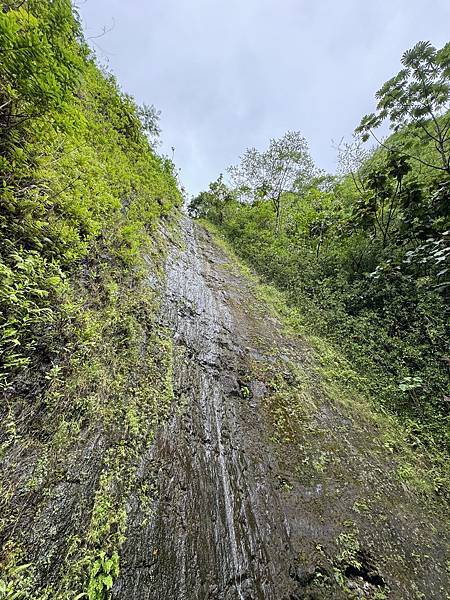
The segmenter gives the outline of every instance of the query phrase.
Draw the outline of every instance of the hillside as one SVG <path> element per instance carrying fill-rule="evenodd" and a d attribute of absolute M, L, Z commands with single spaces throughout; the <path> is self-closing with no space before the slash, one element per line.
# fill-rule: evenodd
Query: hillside
<path fill-rule="evenodd" d="M 152 277 L 145 292 L 160 297 L 160 309 L 146 341 L 117 349 L 114 362 L 107 353 L 104 361 L 117 368 L 109 389 L 102 389 L 104 404 L 94 417 L 87 411 L 76 429 L 67 416 L 52 438 L 33 442 L 16 439 L 3 454 L 4 489 L 8 489 L 6 540 L 5 584 L 19 597 L 36 598 L 94 598 L 265 598 L 443 598 L 449 583 L 445 560 L 448 537 L 444 507 L 436 497 L 426 463 L 420 463 L 393 421 L 374 413 L 350 365 L 324 343 L 298 335 L 294 317 L 273 289 L 260 284 L 209 232 L 183 217 L 178 228 L 162 237 L 168 253 L 165 284 Z M 54 410 L 40 419 L 47 427 L 62 411 Z M 149 260 L 149 273 L 154 273 L 154 262 Z"/>
<path fill-rule="evenodd" d="M 124 504 L 135 479 L 136 459 L 150 443 L 157 423 L 164 418 L 171 395 L 170 373 L 170 337 L 157 324 L 158 299 L 147 283 L 149 259 L 154 278 L 163 270 L 165 247 L 158 229 L 182 202 L 171 161 L 156 155 L 151 146 L 157 124 L 151 109 L 141 108 L 119 89 L 114 77 L 98 68 L 84 41 L 70 2 L 62 0 L 4 4 L 0 17 L 0 165 L 1 169 L 0 256 L 0 383 L 2 393 L 0 439 L 1 473 L 0 516 L 0 596 L 8 598 L 72 598 L 84 589 L 91 598 L 103 598 L 110 586 L 107 572 L 113 577 L 126 528 Z"/>
<path fill-rule="evenodd" d="M 374 413 L 356 384 L 357 378 L 350 366 L 328 347 L 300 337 L 275 307 L 276 291 L 258 283 L 223 244 L 202 227 L 183 218 L 180 248 L 174 247 L 167 266 L 167 285 L 163 301 L 163 318 L 174 335 L 174 400 L 167 424 L 158 431 L 154 445 L 139 467 L 141 482 L 153 481 L 158 492 L 153 510 L 146 521 L 145 505 L 136 491 L 129 501 L 131 533 L 121 551 L 122 571 L 113 590 L 113 598 L 244 598 L 248 599 L 315 598 L 442 598 L 449 584 L 445 561 L 447 535 L 443 507 L 434 501 L 426 464 L 420 465 L 391 421 Z M 413 471 L 417 479 L 407 477 Z"/>
<path fill-rule="evenodd" d="M 159 116 L 154 106 L 139 106 L 97 62 L 83 36 L 76 11 L 68 0 L 5 2 L 0 17 L 0 527 L 0 599 L 61 600 L 229 600 L 360 599 L 443 600 L 450 589 L 448 566 L 448 412 L 445 314 L 447 297 L 448 183 L 446 168 L 450 115 L 442 109 L 435 123 L 443 135 L 441 147 L 420 139 L 412 121 L 401 123 L 386 147 L 358 158 L 357 165 L 338 178 L 317 173 L 305 141 L 296 131 L 271 144 L 277 166 L 257 177 L 245 169 L 261 156 L 254 148 L 231 171 L 233 186 L 220 178 L 191 202 L 187 217 L 174 161 L 158 153 Z M 448 47 L 439 53 L 426 44 L 417 49 L 446 69 Z M 379 117 L 372 115 L 362 120 L 363 136 Z M 276 183 L 282 164 L 283 182 Z"/>
<path fill-rule="evenodd" d="M 433 458 L 438 493 L 449 494 L 448 464 L 450 449 L 448 331 L 450 236 L 450 43 L 438 50 L 428 42 L 419 42 L 402 56 L 402 69 L 378 89 L 375 113 L 364 116 L 351 141 L 339 147 L 339 172 L 333 175 L 322 172 L 313 163 L 307 141 L 299 131 L 289 131 L 278 139 L 271 139 L 265 149 L 248 148 L 230 168 L 190 202 L 189 214 L 215 224 L 236 251 L 260 276 L 283 292 L 289 305 L 298 309 L 304 330 L 331 342 L 352 364 L 364 383 L 375 408 L 393 415 L 409 433 L 411 446 L 420 454 Z M 387 122 L 393 131 L 386 139 L 379 139 L 378 127 Z"/>

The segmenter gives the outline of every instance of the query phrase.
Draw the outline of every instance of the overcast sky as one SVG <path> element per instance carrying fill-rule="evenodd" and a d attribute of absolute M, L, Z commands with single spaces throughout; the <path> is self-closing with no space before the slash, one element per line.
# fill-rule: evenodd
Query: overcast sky
<path fill-rule="evenodd" d="M 287 130 L 300 130 L 309 142 L 312 156 L 319 167 L 331 172 L 336 169 L 336 151 L 333 147 L 342 137 L 349 138 L 362 116 L 374 109 L 374 93 L 390 77 L 399 71 L 401 54 L 420 40 L 429 40 L 439 48 L 450 39 L 450 0 L 79 0 L 77 4 L 87 36 L 100 61 L 115 73 L 123 89 L 134 96 L 139 103 L 153 104 L 162 111 L 161 120 L 163 145 L 161 151 L 171 156 L 171 146 L 175 147 L 174 161 L 180 169 L 181 180 L 190 194 L 199 192 L 237 159 L 248 146 L 264 149 L 270 138 L 282 136 Z M 97 38 L 105 27 L 108 32 Z"/>

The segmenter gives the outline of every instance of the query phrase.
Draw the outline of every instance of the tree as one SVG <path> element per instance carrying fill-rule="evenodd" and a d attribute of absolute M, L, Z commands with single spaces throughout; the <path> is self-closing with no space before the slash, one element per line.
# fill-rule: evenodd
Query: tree
<path fill-rule="evenodd" d="M 188 207 L 188 211 L 191 216 L 195 218 L 207 218 L 218 225 L 223 225 L 224 210 L 228 203 L 232 201 L 234 197 L 232 192 L 223 181 L 223 176 L 221 173 L 217 180 L 210 183 L 208 191 L 203 191 L 192 199 Z"/>
<path fill-rule="evenodd" d="M 382 165 L 370 168 L 366 175 L 366 184 L 369 194 L 362 198 L 355 206 L 355 213 L 367 219 L 372 216 L 375 227 L 375 236 L 378 230 L 381 235 L 383 248 L 387 245 L 394 222 L 394 217 L 399 207 L 403 192 L 402 188 L 403 180 L 411 168 L 404 156 L 390 151 Z"/>
<path fill-rule="evenodd" d="M 266 199 L 272 202 L 276 216 L 276 231 L 280 232 L 281 222 L 281 209 L 282 197 L 284 193 L 300 189 L 310 180 L 314 172 L 314 165 L 309 153 L 307 142 L 299 132 L 288 132 L 279 139 L 271 139 L 268 149 L 262 153 L 254 148 L 247 149 L 241 158 L 239 165 L 230 167 L 228 171 L 241 194 L 248 197 L 253 201 L 257 199 Z"/>
<path fill-rule="evenodd" d="M 421 147 L 418 146 L 419 152 L 410 152 L 410 157 L 421 163 L 450 175 L 450 42 L 439 51 L 428 42 L 421 41 L 403 55 L 402 60 L 403 69 L 399 73 L 384 84 L 376 94 L 378 101 L 376 112 L 363 117 L 356 131 L 362 134 L 366 141 L 370 135 L 377 139 L 373 131 L 389 118 L 391 128 L 396 132 L 406 127 L 414 136 L 427 141 L 432 140 L 437 153 L 438 160 L 422 156 Z M 389 150 L 391 145 L 381 143 Z"/>

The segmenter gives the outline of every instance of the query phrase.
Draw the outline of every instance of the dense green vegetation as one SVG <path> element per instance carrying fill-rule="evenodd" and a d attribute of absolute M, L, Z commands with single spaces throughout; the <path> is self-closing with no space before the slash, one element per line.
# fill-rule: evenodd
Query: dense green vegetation
<path fill-rule="evenodd" d="M 0 228 L 2 287 L 0 299 L 2 316 L 0 350 L 2 357 L 1 386 L 10 388 L 19 369 L 30 365 L 35 357 L 41 362 L 44 353 L 50 366 L 61 343 L 58 323 L 70 321 L 72 310 L 68 283 L 71 275 L 100 260 L 111 260 L 118 269 L 127 269 L 137 261 L 147 230 L 179 200 L 170 162 L 154 156 L 140 121 L 138 108 L 130 97 L 120 92 L 113 77 L 99 71 L 81 38 L 79 26 L 71 11 L 70 3 L 63 0 L 45 2 L 39 1 L 20 3 L 11 2 L 0 18 L 0 136 L 1 186 L 2 202 Z M 95 257 L 92 252 L 94 241 L 98 247 Z"/>
<path fill-rule="evenodd" d="M 238 166 L 230 168 L 231 184 L 227 186 L 222 176 L 190 203 L 190 213 L 214 223 L 237 251 L 261 275 L 284 291 L 289 303 L 301 309 L 305 328 L 333 342 L 365 379 L 367 390 L 379 408 L 397 416 L 407 428 L 412 445 L 440 462 L 449 450 L 448 343 L 446 302 L 449 286 L 450 113 L 449 108 L 450 66 L 450 43 L 438 52 L 430 44 L 421 42 L 403 56 L 403 70 L 378 91 L 377 112 L 363 119 L 351 144 L 343 145 L 340 150 L 341 176 L 329 176 L 312 169 L 306 143 L 298 132 L 290 132 L 279 140 L 272 140 L 267 151 L 247 150 Z M 387 118 L 395 133 L 366 150 L 364 144 L 371 135 L 377 140 L 376 129 Z"/>
<path fill-rule="evenodd" d="M 157 298 L 146 282 L 143 255 L 153 256 L 153 271 L 159 269 L 164 248 L 157 234 L 159 224 L 182 202 L 172 162 L 155 154 L 151 143 L 159 131 L 155 109 L 139 106 L 119 89 L 114 77 L 100 69 L 83 39 L 80 26 L 69 0 L 3 1 L 0 16 L 0 364 L 1 413 L 0 459 L 13 453 L 28 459 L 5 461 L 0 487 L 0 597 L 55 598 L 72 597 L 106 598 L 119 569 L 119 551 L 125 537 L 124 501 L 133 485 L 137 457 L 152 439 L 154 425 L 164 417 L 171 391 L 169 340 L 156 322 Z M 103 442 L 88 465 L 94 478 L 93 498 L 82 499 L 58 539 L 61 546 L 35 553 L 53 538 L 35 531 L 31 547 L 26 528 L 18 528 L 18 519 L 31 507 L 37 515 L 54 501 L 53 494 L 58 485 L 63 485 L 77 445 L 94 433 Z M 42 569 L 48 569 L 52 576 L 42 579 Z M 50 580 L 55 584 L 40 588 Z"/>

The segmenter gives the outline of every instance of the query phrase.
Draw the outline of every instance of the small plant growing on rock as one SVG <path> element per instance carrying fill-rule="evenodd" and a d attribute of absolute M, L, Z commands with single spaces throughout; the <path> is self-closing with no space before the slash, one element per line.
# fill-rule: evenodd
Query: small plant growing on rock
<path fill-rule="evenodd" d="M 89 600 L 108 600 L 111 595 L 111 591 L 114 580 L 119 574 L 119 556 L 117 552 L 114 552 L 111 557 L 107 556 L 105 552 L 101 550 L 91 569 L 87 596 Z"/>

